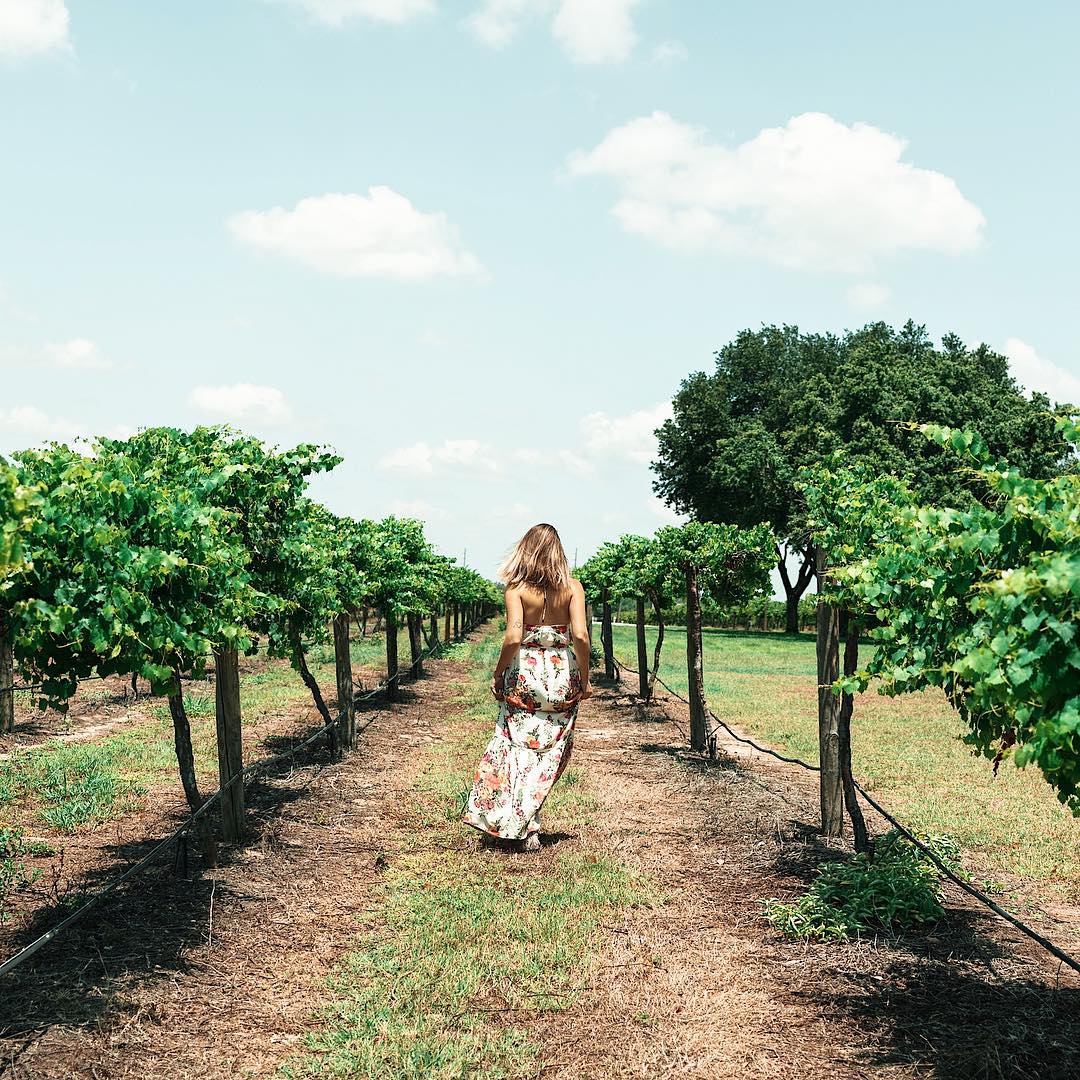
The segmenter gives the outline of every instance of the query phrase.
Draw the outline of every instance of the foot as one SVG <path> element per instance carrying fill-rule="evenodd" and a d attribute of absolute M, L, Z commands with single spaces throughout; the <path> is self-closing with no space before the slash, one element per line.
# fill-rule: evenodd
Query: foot
<path fill-rule="evenodd" d="M 523 844 L 523 850 L 527 852 L 535 852 L 540 850 L 541 846 L 539 832 L 533 832 L 526 837 Z"/>

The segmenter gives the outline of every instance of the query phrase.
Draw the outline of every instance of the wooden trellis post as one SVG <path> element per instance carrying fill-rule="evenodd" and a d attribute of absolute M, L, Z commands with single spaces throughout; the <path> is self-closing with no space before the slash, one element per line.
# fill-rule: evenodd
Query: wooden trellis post
<path fill-rule="evenodd" d="M 615 679 L 615 667 L 613 653 L 613 639 L 612 610 L 607 587 L 602 590 L 602 611 L 601 636 L 603 648 L 605 676 L 609 679 Z"/>
<path fill-rule="evenodd" d="M 392 609 L 388 609 L 385 613 L 387 671 L 387 698 L 391 701 L 397 700 L 398 694 L 397 676 L 398 672 L 398 630 L 396 617 Z"/>
<path fill-rule="evenodd" d="M 0 617 L 0 733 L 11 732 L 14 727 L 14 690 L 10 689 L 14 683 L 13 640 L 7 621 Z"/>
<path fill-rule="evenodd" d="M 648 698 L 648 673 L 649 669 L 646 634 L 645 611 L 645 597 L 637 597 L 636 602 L 636 621 L 637 661 L 639 677 L 639 697 Z"/>
<path fill-rule="evenodd" d="M 839 674 L 839 617 L 836 607 L 819 598 L 817 609 L 817 664 L 821 832 L 827 836 L 840 836 L 843 828 L 843 798 L 840 753 L 839 719 L 840 701 L 831 688 Z M 824 552 L 817 547 L 816 557 L 819 597 L 823 595 L 827 570 Z"/>
<path fill-rule="evenodd" d="M 700 592 L 698 587 L 697 568 L 692 562 L 687 562 L 685 567 L 686 583 L 686 607 L 688 694 L 690 705 L 690 745 L 692 750 L 705 751 L 707 744 L 707 725 L 703 678 Z"/>
<path fill-rule="evenodd" d="M 350 619 L 348 613 L 341 613 L 334 618 L 333 626 L 336 666 L 337 706 L 341 717 L 340 726 L 342 744 L 348 749 L 354 749 L 356 742 L 356 731 L 350 635 Z"/>
<path fill-rule="evenodd" d="M 449 602 L 444 609 L 444 622 L 443 641 L 448 643 L 451 639 L 451 608 Z"/>
<path fill-rule="evenodd" d="M 219 772 L 219 785 L 222 790 L 221 803 L 222 837 L 227 842 L 239 842 L 245 834 L 245 795 L 242 776 L 243 770 L 243 755 L 238 660 L 237 651 L 233 646 L 214 650 L 215 662 L 216 728 Z"/>

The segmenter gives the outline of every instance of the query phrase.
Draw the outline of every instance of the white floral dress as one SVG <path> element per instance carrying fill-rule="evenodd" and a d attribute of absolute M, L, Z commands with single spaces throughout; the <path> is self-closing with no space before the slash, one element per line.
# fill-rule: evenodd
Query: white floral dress
<path fill-rule="evenodd" d="M 540 830 L 539 809 L 569 760 L 581 689 L 581 679 L 567 624 L 526 624 L 516 659 L 509 664 L 503 675 L 503 693 L 494 732 L 478 764 L 463 820 L 486 834 L 518 840 Z"/>

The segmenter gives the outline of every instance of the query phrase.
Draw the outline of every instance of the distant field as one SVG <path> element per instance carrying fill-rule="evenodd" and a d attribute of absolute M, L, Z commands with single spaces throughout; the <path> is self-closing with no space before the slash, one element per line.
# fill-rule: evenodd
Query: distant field
<path fill-rule="evenodd" d="M 1005 761 L 994 778 L 989 761 L 974 756 L 959 738 L 965 728 L 941 695 L 928 693 L 888 699 L 871 690 L 856 701 L 853 722 L 853 766 L 857 777 L 903 822 L 924 831 L 950 833 L 967 849 L 971 869 L 984 881 L 1011 892 L 1013 875 L 1038 883 L 1040 889 L 1077 903 L 1080 899 L 1080 822 L 1060 805 L 1037 770 L 1022 771 Z M 813 636 L 705 630 L 704 638 L 705 685 L 709 704 L 720 717 L 808 761 L 817 761 L 816 666 Z M 666 628 L 660 675 L 682 694 L 687 691 L 684 630 Z M 636 665 L 635 630 L 630 626 L 614 627 L 615 655 Z M 656 630 L 648 628 L 650 657 Z"/>

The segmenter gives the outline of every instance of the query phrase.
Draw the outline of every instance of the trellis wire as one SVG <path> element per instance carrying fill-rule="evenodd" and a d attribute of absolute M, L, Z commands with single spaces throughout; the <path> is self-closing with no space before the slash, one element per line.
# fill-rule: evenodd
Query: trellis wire
<path fill-rule="evenodd" d="M 1075 971 L 1080 972 L 1080 961 L 1059 947 L 995 902 L 988 896 L 961 878 L 910 830 L 872 798 L 858 781 L 853 781 L 855 787 L 874 809 L 933 862 L 942 873 L 963 890 Z M 739 734 L 707 707 L 707 714 L 715 722 L 707 736 L 708 742 L 721 727 L 734 739 L 785 763 L 797 765 L 809 771 L 820 772 L 820 767 L 798 758 L 789 757 Z M 690 702 L 656 674 L 654 678 L 676 698 L 689 706 Z M 620 667 L 637 674 L 638 670 L 617 660 Z"/>

